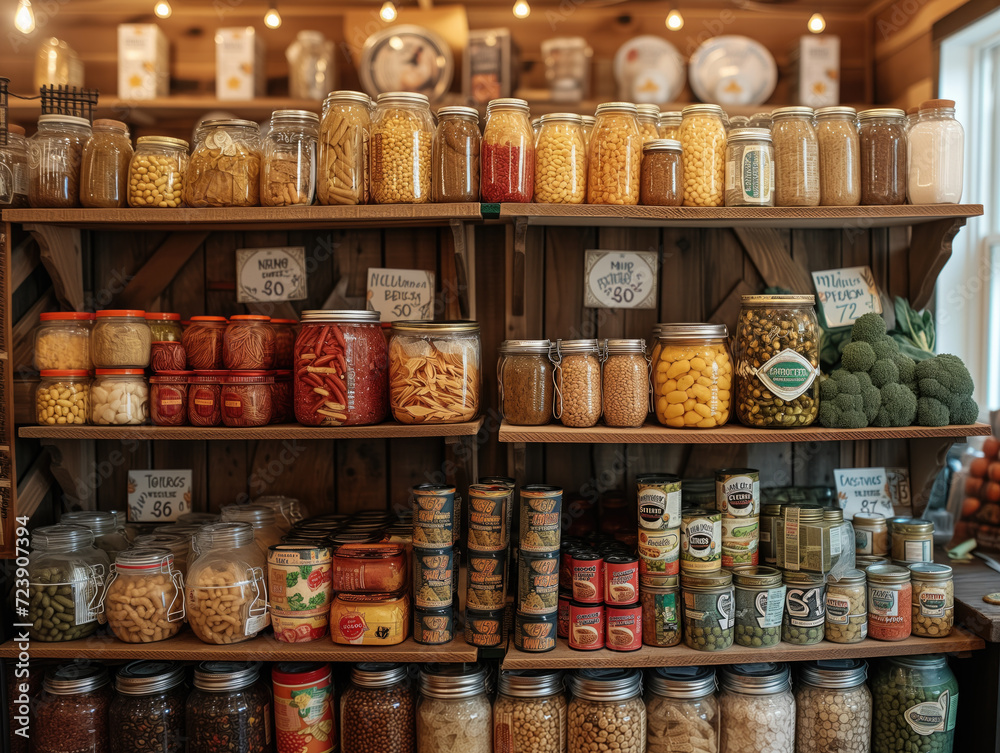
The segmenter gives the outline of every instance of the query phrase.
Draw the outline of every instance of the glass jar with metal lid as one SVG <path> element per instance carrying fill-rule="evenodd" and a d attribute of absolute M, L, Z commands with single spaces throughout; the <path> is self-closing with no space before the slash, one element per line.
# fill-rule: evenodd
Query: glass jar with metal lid
<path fill-rule="evenodd" d="M 781 510 L 783 503 L 777 502 L 762 503 L 759 528 L 759 561 L 766 565 L 773 566 L 777 565 L 777 542 L 782 531 L 781 524 L 782 515 Z"/>
<path fill-rule="evenodd" d="M 861 189 L 860 204 L 865 205 L 897 205 L 906 203 L 907 166 L 906 116 L 904 110 L 892 108 L 880 108 L 859 112 L 859 130 Z"/>
<path fill-rule="evenodd" d="M 819 413 L 819 364 L 820 332 L 813 295 L 744 295 L 735 336 L 734 355 L 736 363 L 736 413 L 741 423 L 752 427 L 781 428 L 808 426 L 814 422 Z"/>
<path fill-rule="evenodd" d="M 182 577 L 173 564 L 173 556 L 169 550 L 152 548 L 134 548 L 118 553 L 103 595 L 101 608 L 103 617 L 116 637 L 126 643 L 148 643 L 167 639 L 178 633 L 183 625 L 185 616 Z"/>
<path fill-rule="evenodd" d="M 321 205 L 355 205 L 368 203 L 369 194 L 369 154 L 371 119 L 371 98 L 363 92 L 351 91 L 336 91 L 329 94 L 324 101 L 322 119 L 319 132 L 316 196 Z"/>
<path fill-rule="evenodd" d="M 934 527 L 933 522 L 921 519 L 910 518 L 901 520 L 893 519 L 889 521 L 891 537 L 891 559 L 895 562 L 902 563 L 933 562 L 933 539 Z"/>
<path fill-rule="evenodd" d="M 683 151 L 684 167 L 684 206 L 724 206 L 725 196 L 726 130 L 722 108 L 712 103 L 686 106 L 682 111 L 682 120 L 679 136 Z"/>
<path fill-rule="evenodd" d="M 868 615 L 869 623 L 868 634 L 872 639 L 891 641 L 905 640 L 911 633 L 911 619 L 912 590 L 909 569 L 894 565 L 876 565 L 868 568 L 866 572 L 868 591 Z"/>
<path fill-rule="evenodd" d="M 94 545 L 107 553 L 111 561 L 122 551 L 128 549 L 130 545 L 123 526 L 119 522 L 114 513 L 107 511 L 93 511 L 84 510 L 64 513 L 60 518 L 60 524 L 81 525 L 92 531 L 94 535 Z"/>
<path fill-rule="evenodd" d="M 733 568 L 733 580 L 735 588 L 735 625 L 734 640 L 737 645 L 748 647 L 768 647 L 777 645 L 781 638 L 782 617 L 785 600 L 785 587 L 782 581 L 782 573 L 774 567 L 747 565 Z"/>
<path fill-rule="evenodd" d="M 116 694 L 109 707 L 109 725 L 116 732 L 111 738 L 111 753 L 133 753 L 139 750 L 155 750 L 161 753 L 183 753 L 185 748 L 184 709 L 187 692 L 184 683 L 186 672 L 184 666 L 174 662 L 154 661 L 133 661 L 117 671 L 115 679 Z"/>
<path fill-rule="evenodd" d="M 438 122 L 432 147 L 433 174 L 432 179 L 432 196 L 434 202 L 470 202 L 479 200 L 480 180 L 480 161 L 481 141 L 478 112 L 475 108 L 460 106 L 441 107 L 437 113 Z"/>
<path fill-rule="evenodd" d="M 748 207 L 775 206 L 775 177 L 774 154 L 771 132 L 767 129 L 747 128 L 734 128 L 727 133 L 725 206 L 730 207 Z"/>
<path fill-rule="evenodd" d="M 420 695 L 417 702 L 416 723 L 416 753 L 452 753 L 457 750 L 466 753 L 491 753 L 493 736 L 491 706 L 486 687 L 486 669 L 479 665 L 459 664 L 431 664 L 423 666 L 419 674 Z"/>
<path fill-rule="evenodd" d="M 605 342 L 606 357 L 603 368 L 602 393 L 603 417 L 606 425 L 614 427 L 637 427 L 643 424 L 650 410 L 650 365 L 645 355 L 646 347 L 645 341 L 640 339 L 610 339 Z"/>
<path fill-rule="evenodd" d="M 645 696 L 647 724 L 647 750 L 651 753 L 667 753 L 687 750 L 705 753 L 719 753 L 720 718 L 716 690 L 716 671 L 709 667 L 681 666 L 651 669 L 646 675 Z"/>
<path fill-rule="evenodd" d="M 388 349 L 389 391 L 390 405 L 394 418 L 401 423 L 454 423 L 472 420 L 479 413 L 481 385 L 481 345 L 479 323 L 472 321 L 397 321 L 392 324 Z"/>
<path fill-rule="evenodd" d="M 680 577 L 683 597 L 683 636 L 685 645 L 693 649 L 703 651 L 719 651 L 731 647 L 734 639 L 734 623 L 735 613 L 733 579 L 732 573 L 721 570 L 714 573 L 684 574 Z"/>
<path fill-rule="evenodd" d="M 820 202 L 819 144 L 813 123 L 814 111 L 808 107 L 795 106 L 779 108 L 772 112 L 773 124 L 771 128 L 774 156 L 775 178 L 775 205 L 782 207 L 803 207 L 818 206 Z"/>
<path fill-rule="evenodd" d="M 913 634 L 925 637 L 946 637 L 951 633 L 954 623 L 954 588 L 952 568 L 950 566 L 931 563 L 913 563 L 909 567 L 912 589 L 912 616 L 911 625 Z"/>
<path fill-rule="evenodd" d="M 832 575 L 828 578 L 825 599 L 825 639 L 831 642 L 843 644 L 851 644 L 863 641 L 868 634 L 867 593 L 865 572 L 860 569 L 851 569 L 837 576 Z"/>
<path fill-rule="evenodd" d="M 661 112 L 658 119 L 658 139 L 678 140 L 680 128 L 682 121 L 682 113 L 679 111 L 671 111 L 669 112 Z"/>
<path fill-rule="evenodd" d="M 18 125 L 8 123 L 6 144 L 0 144 L 0 208 L 22 208 L 28 206 L 28 151 L 24 128 Z"/>
<path fill-rule="evenodd" d="M 858 659 L 808 661 L 801 666 L 795 693 L 796 717 L 796 750 L 817 753 L 869 753 L 872 718 L 872 697 L 867 686 L 867 663 Z"/>
<path fill-rule="evenodd" d="M 413 753 L 415 746 L 416 695 L 408 676 L 407 665 L 384 663 L 361 663 L 351 666 L 350 683 L 340 698 L 340 736 L 341 753 L 373 753 L 377 751 L 389 751 L 401 753 Z"/>
<path fill-rule="evenodd" d="M 599 105 L 596 112 L 596 122 L 590 139 L 588 157 L 588 204 L 635 205 L 639 203 L 640 187 L 640 172 L 643 140 L 638 126 L 636 105 L 626 102 L 612 102 Z"/>
<path fill-rule="evenodd" d="M 917 753 L 948 752 L 953 750 L 959 692 L 959 686 L 944 654 L 888 657 L 880 664 L 871 683 L 873 702 L 873 716 L 872 753 L 896 753 L 902 749 Z"/>
<path fill-rule="evenodd" d="M 600 418 L 602 410 L 601 379 L 601 362 L 604 356 L 597 339 L 565 340 L 560 339 L 555 342 L 550 352 L 550 357 L 554 367 L 553 374 L 555 390 L 554 417 L 566 426 L 585 428 L 595 425 Z"/>
<path fill-rule="evenodd" d="M 240 753 L 266 753 L 271 750 L 271 692 L 259 679 L 262 665 L 258 662 L 240 661 L 206 661 L 199 664 L 194 672 L 193 680 L 194 688 L 186 701 L 186 720 L 187 744 L 190 750 L 208 751 L 213 750 L 236 751 Z"/>
<path fill-rule="evenodd" d="M 651 364 L 655 412 L 659 423 L 676 428 L 711 428 L 726 424 L 730 416 L 733 367 L 728 348 L 728 330 L 726 325 L 686 323 L 682 324 L 661 324 L 658 341 L 660 348 Z M 689 400 L 695 401 L 688 410 Z"/>
<path fill-rule="evenodd" d="M 656 206 L 680 206 L 683 201 L 683 162 L 680 142 L 673 139 L 653 139 L 644 142 L 640 173 L 640 204 Z"/>
<path fill-rule="evenodd" d="M 771 129 L 774 123 L 773 112 L 757 112 L 748 117 L 748 126 L 755 128 L 764 128 Z"/>
<path fill-rule="evenodd" d="M 91 208 L 121 208 L 126 206 L 128 171 L 133 154 L 133 150 L 127 125 L 119 120 L 97 119 L 93 124 L 91 137 L 84 147 L 81 160 L 80 187 L 81 206 Z"/>
<path fill-rule="evenodd" d="M 589 146 L 590 140 L 594 126 L 596 123 L 596 116 L 582 115 L 581 117 L 584 142 L 588 150 L 589 155 Z"/>
<path fill-rule="evenodd" d="M 504 751 L 523 753 L 548 753 L 561 750 L 567 735 L 567 704 L 563 682 L 563 673 L 555 669 L 501 671 L 499 675 L 498 694 L 493 709 L 493 750 L 497 753 Z"/>
<path fill-rule="evenodd" d="M 534 426 L 548 424 L 552 417 L 552 397 L 553 393 L 552 366 L 549 356 L 551 345 L 550 340 L 507 340 L 500 345 L 498 365 L 499 405 L 502 418 L 510 424 L 520 426 Z"/>
<path fill-rule="evenodd" d="M 889 555 L 889 548 L 888 527 L 884 516 L 877 513 L 859 513 L 853 515 L 852 524 L 855 534 L 855 546 L 856 554 L 883 557 Z"/>
<path fill-rule="evenodd" d="M 817 124 L 816 130 L 819 149 L 820 186 L 820 205 L 825 206 L 855 206 L 859 204 L 861 195 L 860 148 L 857 124 L 857 113 L 854 108 L 835 106 L 818 108 L 815 113 Z"/>
<path fill-rule="evenodd" d="M 315 194 L 317 170 L 317 146 L 319 127 L 319 117 L 315 113 L 302 110 L 278 110 L 273 112 L 266 134 L 263 139 L 260 198 L 261 206 L 312 205 Z"/>
<path fill-rule="evenodd" d="M 619 753 L 643 753 L 646 749 L 646 708 L 641 696 L 642 676 L 638 669 L 581 669 L 571 675 L 568 682 L 571 698 L 568 710 L 568 753 L 591 753 L 608 744 L 610 735 L 616 735 Z"/>
<path fill-rule="evenodd" d="M 29 176 L 28 195 L 30 205 L 35 208 L 64 208 L 80 206 L 80 179 L 83 150 L 92 133 L 91 123 L 87 118 L 56 114 L 44 114 L 37 119 L 38 131 L 28 139 L 28 160 Z"/>
<path fill-rule="evenodd" d="M 487 117 L 483 133 L 481 157 L 481 197 L 484 202 L 531 202 L 534 193 L 535 141 L 530 121 L 528 103 L 523 99 L 501 98 L 490 101 L 487 107 Z"/>
<path fill-rule="evenodd" d="M 387 92 L 379 95 L 371 126 L 370 155 L 370 181 L 371 201 L 379 204 L 426 203 L 431 200 L 432 146 L 435 127 L 427 96 L 418 93 L 402 92 Z"/>
<path fill-rule="evenodd" d="M 784 611 L 782 622 L 782 640 L 787 643 L 798 645 L 812 645 L 822 642 L 825 634 L 825 577 L 821 574 L 802 572 L 784 571 L 783 580 L 786 587 Z"/>
<path fill-rule="evenodd" d="M 240 522 L 249 524 L 253 527 L 254 535 L 254 540 L 261 549 L 265 557 L 270 547 L 279 543 L 282 533 L 276 522 L 276 511 L 269 506 L 254 504 L 233 504 L 224 506 L 220 510 L 220 522 Z"/>
<path fill-rule="evenodd" d="M 587 149 L 581 116 L 570 113 L 553 113 L 542 116 L 536 146 L 534 180 L 534 202 L 539 203 L 564 204 L 585 204 L 587 189 Z"/>
<path fill-rule="evenodd" d="M 639 127 L 640 136 L 644 145 L 651 140 L 660 138 L 658 129 L 660 112 L 658 105 L 645 103 L 636 105 L 637 113 L 637 123 Z"/>
<path fill-rule="evenodd" d="M 720 753 L 755 753 L 766 750 L 772 753 L 795 753 L 795 701 L 792 693 L 790 671 L 787 665 L 774 663 L 729 665 L 720 670 L 720 683 L 719 706 L 722 719 Z"/>
<path fill-rule="evenodd" d="M 110 676 L 106 668 L 100 665 L 85 662 L 62 664 L 45 672 L 41 693 L 32 707 L 31 750 L 35 753 L 66 753 L 72 751 L 85 751 L 89 753 L 108 753 L 111 749 L 108 711 L 113 695 Z"/>
<path fill-rule="evenodd" d="M 186 205 L 192 207 L 237 207 L 256 206 L 260 204 L 261 160 L 262 149 L 259 126 L 255 122 L 238 119 L 215 119 L 204 121 L 198 128 L 195 146 L 189 162 L 184 184 L 183 198 Z"/>
<path fill-rule="evenodd" d="M 129 164 L 127 200 L 130 207 L 178 208 L 183 206 L 184 184 L 189 162 L 188 153 L 189 144 L 185 140 L 163 136 L 144 136 L 137 139 L 135 152 Z"/>

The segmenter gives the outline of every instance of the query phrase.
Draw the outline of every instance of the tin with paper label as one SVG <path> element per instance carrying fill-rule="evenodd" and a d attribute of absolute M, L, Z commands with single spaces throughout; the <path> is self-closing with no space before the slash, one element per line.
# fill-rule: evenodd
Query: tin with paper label
<path fill-rule="evenodd" d="M 716 500 L 717 510 L 722 513 L 724 517 L 756 517 L 760 515 L 760 491 L 759 470 L 746 468 L 730 468 L 716 471 L 715 475 L 716 483 Z"/>
<path fill-rule="evenodd" d="M 693 508 L 683 512 L 682 517 L 680 548 L 680 568 L 685 572 L 712 572 L 721 568 L 722 543 L 722 516 L 720 512 L 703 508 Z"/>
<path fill-rule="evenodd" d="M 637 477 L 639 528 L 654 531 L 679 527 L 681 522 L 681 503 L 682 485 L 680 477 L 670 474 L 645 474 Z"/>

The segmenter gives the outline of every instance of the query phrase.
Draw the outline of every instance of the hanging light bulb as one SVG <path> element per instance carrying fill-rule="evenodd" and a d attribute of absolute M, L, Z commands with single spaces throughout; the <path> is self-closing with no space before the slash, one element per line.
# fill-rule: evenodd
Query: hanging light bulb
<path fill-rule="evenodd" d="M 154 12 L 156 16 L 162 19 L 166 19 L 170 17 L 172 13 L 172 8 L 168 0 L 159 0 L 154 7 Z"/>
<path fill-rule="evenodd" d="M 523 19 L 529 16 L 531 11 L 530 5 L 528 4 L 527 0 L 517 0 L 513 7 L 513 13 L 515 17 Z"/>
<path fill-rule="evenodd" d="M 394 21 L 397 17 L 397 10 L 392 0 L 386 0 L 382 6 L 379 13 L 381 19 L 387 23 Z"/>
<path fill-rule="evenodd" d="M 267 27 L 271 29 L 276 29 L 281 26 L 282 20 L 276 6 L 272 6 L 268 10 L 264 18 L 264 22 Z"/>
<path fill-rule="evenodd" d="M 807 25 L 810 32 L 817 34 L 822 33 L 826 27 L 826 21 L 822 14 L 817 12 L 812 15 L 809 20 Z"/>
<path fill-rule="evenodd" d="M 684 24 L 684 20 L 682 15 L 676 8 L 672 8 L 666 18 L 666 27 L 672 31 L 677 31 L 683 28 Z"/>
<path fill-rule="evenodd" d="M 14 21 L 16 29 L 24 34 L 29 34 L 35 30 L 35 20 L 33 11 L 30 0 L 19 0 Z"/>

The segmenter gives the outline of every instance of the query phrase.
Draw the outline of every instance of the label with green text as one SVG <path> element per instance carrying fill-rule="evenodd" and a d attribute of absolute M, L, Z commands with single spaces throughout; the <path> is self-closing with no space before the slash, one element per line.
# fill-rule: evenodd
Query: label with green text
<path fill-rule="evenodd" d="M 816 378 L 818 371 L 803 355 L 792 349 L 785 349 L 770 359 L 756 371 L 756 376 L 774 396 L 787 401 L 794 400 L 808 391 Z"/>

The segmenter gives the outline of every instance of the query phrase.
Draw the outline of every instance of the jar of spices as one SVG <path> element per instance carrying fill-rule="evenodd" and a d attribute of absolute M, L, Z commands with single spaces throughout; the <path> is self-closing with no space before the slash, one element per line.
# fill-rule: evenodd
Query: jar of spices
<path fill-rule="evenodd" d="M 186 700 L 186 716 L 187 746 L 190 751 L 211 751 L 215 753 L 268 753 L 272 746 L 271 723 L 271 692 L 259 681 L 262 664 L 258 662 L 240 661 L 203 661 L 195 669 L 193 679 L 194 688 Z"/>
<path fill-rule="evenodd" d="M 407 664 L 361 663 L 352 666 L 350 672 L 350 684 L 340 697 L 341 753 L 374 753 L 379 750 L 388 753 L 415 753 L 416 696 L 408 677 Z"/>
<path fill-rule="evenodd" d="M 728 349 L 728 330 L 725 325 L 707 324 L 661 324 L 659 330 L 659 350 L 654 352 L 652 363 L 652 376 L 655 412 L 659 423 L 676 428 L 710 428 L 728 423 L 730 411 L 733 368 Z M 692 398 L 695 402 L 690 410 L 685 407 Z"/>
<path fill-rule="evenodd" d="M 473 202 L 479 200 L 480 177 L 480 158 L 481 142 L 478 111 L 474 108 L 461 106 L 440 107 L 437 114 L 438 122 L 432 147 L 433 176 L 432 181 L 432 200 L 436 202 Z"/>
<path fill-rule="evenodd" d="M 596 123 L 596 117 L 588 115 L 581 115 L 581 125 L 583 133 L 584 141 L 588 153 L 589 155 L 589 145 L 593 129 Z"/>
<path fill-rule="evenodd" d="M 728 665 L 720 670 L 720 681 L 719 707 L 722 719 L 720 753 L 757 753 L 762 750 L 771 753 L 794 753 L 796 709 L 791 687 L 790 670 L 786 664 L 769 663 Z"/>
<path fill-rule="evenodd" d="M 825 601 L 825 640 L 842 644 L 851 644 L 863 641 L 868 634 L 867 593 L 865 571 L 858 569 L 851 569 L 837 576 L 828 576 Z"/>
<path fill-rule="evenodd" d="M 431 201 L 432 173 L 432 142 L 435 128 L 427 97 L 423 94 L 404 92 L 388 92 L 379 94 L 371 125 L 370 158 L 370 184 L 371 200 L 376 204 L 426 203 Z"/>
<path fill-rule="evenodd" d="M 301 110 L 277 110 L 272 114 L 269 127 L 263 140 L 260 197 L 260 205 L 269 207 L 280 206 L 311 205 L 315 196 L 317 167 L 317 146 L 319 123 L 319 116 L 312 112 Z"/>
<path fill-rule="evenodd" d="M 882 108 L 862 111 L 858 116 L 859 122 L 860 161 L 861 177 L 861 193 L 860 204 L 865 205 L 898 205 L 906 203 L 907 168 L 907 147 L 904 110 L 899 109 Z"/>
<path fill-rule="evenodd" d="M 684 169 L 684 206 L 707 206 L 716 207 L 724 205 L 725 193 L 726 130 L 723 119 L 724 113 L 721 107 L 711 104 L 700 104 L 686 106 L 682 111 L 682 121 L 679 136 L 683 151 Z"/>
<path fill-rule="evenodd" d="M 901 750 L 922 753 L 951 752 L 953 748 L 959 691 L 959 687 L 944 655 L 931 655 L 888 657 L 881 663 L 872 681 L 873 715 L 872 753 L 896 753 Z"/>
<path fill-rule="evenodd" d="M 80 181 L 80 198 L 83 208 L 124 208 L 127 203 L 128 172 L 133 153 L 128 128 L 125 123 L 116 120 L 98 119 L 93 122 L 92 135 L 84 147 L 82 154 Z"/>
<path fill-rule="evenodd" d="M 679 110 L 669 112 L 661 112 L 658 119 L 658 139 L 678 140 L 682 121 L 682 114 Z"/>
<path fill-rule="evenodd" d="M 658 129 L 659 125 L 659 107 L 654 104 L 643 103 L 636 105 L 637 113 L 637 122 L 643 144 L 647 143 L 651 140 L 660 138 Z"/>
<path fill-rule="evenodd" d="M 952 570 L 950 566 L 931 563 L 915 563 L 909 566 L 912 590 L 912 634 L 924 637 L 946 637 L 951 633 L 954 623 L 954 587 Z"/>
<path fill-rule="evenodd" d="M 918 120 L 912 125 L 907 138 L 908 196 L 911 204 L 922 204 L 959 203 L 962 195 L 964 160 L 964 130 L 960 122 L 955 119 L 955 101 L 942 99 L 925 101 L 920 107 Z"/>
<path fill-rule="evenodd" d="M 40 323 L 34 334 L 34 365 L 37 370 L 88 370 L 92 368 L 90 353 L 90 337 L 95 314 L 84 312 L 46 312 L 39 315 Z"/>
<path fill-rule="evenodd" d="M 643 140 L 638 127 L 636 105 L 626 102 L 612 102 L 599 105 L 596 114 L 597 120 L 590 140 L 588 158 L 588 204 L 635 205 L 639 204 L 640 184 L 640 172 Z"/>
<path fill-rule="evenodd" d="M 274 380 L 273 375 L 265 371 L 229 371 L 221 380 L 221 412 L 223 425 L 232 428 L 265 426 L 270 422 L 272 411 L 271 393 Z"/>
<path fill-rule="evenodd" d="M 804 207 L 819 206 L 820 200 L 819 142 L 813 123 L 814 112 L 812 108 L 795 106 L 779 108 L 773 111 L 772 135 L 774 155 L 775 179 L 775 205 L 781 207 Z"/>
<path fill-rule="evenodd" d="M 214 119 L 205 121 L 198 128 L 195 146 L 189 162 L 184 182 L 183 201 L 188 207 L 241 207 L 260 205 L 261 145 L 259 125 L 251 121 L 238 119 Z"/>
<path fill-rule="evenodd" d="M 784 571 L 783 576 L 786 592 L 781 637 L 784 642 L 797 645 L 813 645 L 821 642 L 825 635 L 825 598 L 826 580 L 824 575 L 804 572 Z"/>
<path fill-rule="evenodd" d="M 38 131 L 28 140 L 29 202 L 33 208 L 66 208 L 80 206 L 80 173 L 84 146 L 92 135 L 91 123 L 87 118 L 56 114 L 43 114 L 38 119 Z"/>
<path fill-rule="evenodd" d="M 220 426 L 222 421 L 221 396 L 221 379 L 229 373 L 222 371 L 196 371 L 193 376 L 188 378 L 187 409 L 188 420 L 192 426 Z"/>
<path fill-rule="evenodd" d="M 90 412 L 89 399 L 90 385 L 89 372 L 85 370 L 65 369 L 41 370 L 39 383 L 35 390 L 36 410 L 36 420 L 39 425 L 82 425 L 87 423 Z"/>
<path fill-rule="evenodd" d="M 857 124 L 857 114 L 854 108 L 837 106 L 819 108 L 816 112 L 820 175 L 820 205 L 825 206 L 857 206 L 860 202 L 861 193 L 860 148 Z"/>
<path fill-rule="evenodd" d="M 866 572 L 868 589 L 869 637 L 878 640 L 895 641 L 909 638 L 911 631 L 911 614 L 912 592 L 909 569 L 894 565 L 877 565 L 868 568 Z"/>
<path fill-rule="evenodd" d="M 535 141 L 529 118 L 529 107 L 525 100 L 513 98 L 501 98 L 490 101 L 487 107 L 487 118 L 482 139 L 481 180 L 481 196 L 483 201 L 493 203 L 508 202 L 527 203 L 532 201 L 535 181 Z"/>
<path fill-rule="evenodd" d="M 645 357 L 645 340 L 613 339 L 606 341 L 606 359 L 604 365 L 602 399 L 604 423 L 613 427 L 637 427 L 643 424 L 650 410 L 650 364 Z"/>
<path fill-rule="evenodd" d="M 568 710 L 568 753 L 592 753 L 610 742 L 617 742 L 619 753 L 644 753 L 646 749 L 646 709 L 641 695 L 642 675 L 638 669 L 582 669 L 573 673 L 569 680 L 571 699 Z"/>
<path fill-rule="evenodd" d="M 223 506 L 220 510 L 220 521 L 246 523 L 252 526 L 255 542 L 266 557 L 268 551 L 271 547 L 279 544 L 283 533 L 277 524 L 277 517 L 275 512 L 271 507 L 254 504 L 233 504 Z"/>
<path fill-rule="evenodd" d="M 323 114 L 319 135 L 316 193 L 319 203 L 325 205 L 356 205 L 369 203 L 369 153 L 371 122 L 371 99 L 366 93 L 352 91 L 335 91 L 328 95 L 324 103 Z"/>
<path fill-rule="evenodd" d="M 75 662 L 60 665 L 45 672 L 42 692 L 33 706 L 33 722 L 31 732 L 31 750 L 35 753 L 75 753 L 80 750 L 89 753 L 107 753 L 110 749 L 109 709 L 113 694 L 107 669 L 99 664 Z"/>
<path fill-rule="evenodd" d="M 809 661 L 801 666 L 795 694 L 796 716 L 796 750 L 817 753 L 869 753 L 872 719 L 872 697 L 867 686 L 867 663 L 859 659 Z"/>
<path fill-rule="evenodd" d="M 270 324 L 275 336 L 273 367 L 279 370 L 292 369 L 294 362 L 294 348 L 296 337 L 296 327 L 299 321 L 295 319 L 270 318 Z"/>
<path fill-rule="evenodd" d="M 785 428 L 811 425 L 817 417 L 819 405 L 819 360 L 820 332 L 812 295 L 744 295 L 737 327 L 734 354 L 736 362 L 736 411 L 741 424 L 758 427 Z"/>
<path fill-rule="evenodd" d="M 780 571 L 772 567 L 745 565 L 733 568 L 733 580 L 735 588 L 735 625 L 734 640 L 737 645 L 748 647 L 769 647 L 777 645 L 781 638 L 782 617 L 785 600 L 785 589 Z"/>
<path fill-rule="evenodd" d="M 223 364 L 226 369 L 237 370 L 267 370 L 272 368 L 274 362 L 275 344 L 275 336 L 268 316 L 258 315 L 233 315 L 230 319 L 225 331 L 223 342 Z"/>
<path fill-rule="evenodd" d="M 194 372 L 182 371 L 162 371 L 149 376 L 150 392 L 150 414 L 153 425 L 162 426 L 183 426 L 188 424 L 187 412 L 189 380 Z"/>
<path fill-rule="evenodd" d="M 184 711 L 186 692 L 184 683 L 186 672 L 184 665 L 172 662 L 154 660 L 150 661 L 133 661 L 117 671 L 115 679 L 116 694 L 109 707 L 109 727 L 115 731 L 110 740 L 110 753 L 134 753 L 140 750 L 154 750 L 160 753 L 185 753 L 185 718 Z"/>
<path fill-rule="evenodd" d="M 0 208 L 23 208 L 28 206 L 29 174 L 27 142 L 23 126 L 8 123 L 6 144 L 0 144 Z"/>
<path fill-rule="evenodd" d="M 855 513 L 852 523 L 855 533 L 855 546 L 856 554 L 883 557 L 889 555 L 888 536 L 888 529 L 884 515 L 877 513 Z"/>
<path fill-rule="evenodd" d="M 543 115 L 535 151 L 534 186 L 534 199 L 536 203 L 563 204 L 582 204 L 586 202 L 587 186 L 587 150 L 581 116 L 570 113 L 556 113 Z"/>
<path fill-rule="evenodd" d="M 121 368 L 146 368 L 149 364 L 152 335 L 143 311 L 139 310 L 125 309 L 121 310 L 104 310 L 96 312 L 96 319 L 90 338 L 90 346 L 93 365 L 98 369 Z"/>
<path fill-rule="evenodd" d="M 553 669 L 501 671 L 499 675 L 498 693 L 493 710 L 493 753 L 549 753 L 553 751 L 562 751 L 567 735 L 566 711 L 567 703 L 563 685 L 563 672 Z"/>
<path fill-rule="evenodd" d="M 130 544 L 124 528 L 120 513 L 109 511 L 88 511 L 84 510 L 64 513 L 60 518 L 60 524 L 80 525 L 92 531 L 94 535 L 94 545 L 108 555 L 109 562 L 113 562 L 119 553 L 129 548 Z"/>
<path fill-rule="evenodd" d="M 644 142 L 640 173 L 640 204 L 655 206 L 680 206 L 683 201 L 683 162 L 680 142 L 672 139 L 654 139 Z"/>
<path fill-rule="evenodd" d="M 549 423 L 552 417 L 552 402 L 553 394 L 552 365 L 548 355 L 552 344 L 549 340 L 507 340 L 500 345 L 498 368 L 499 406 L 503 421 L 516 426 L 537 426 Z"/>
<path fill-rule="evenodd" d="M 179 572 L 173 567 L 173 556 L 167 549 L 135 548 L 118 553 L 102 599 L 102 610 L 111 630 L 119 640 L 129 643 L 148 643 L 167 639 L 177 634 L 184 623 L 183 583 Z"/>
<path fill-rule="evenodd" d="M 91 423 L 98 425 L 141 425 L 147 422 L 149 415 L 149 391 L 143 369 L 97 369 L 90 389 Z"/>
<path fill-rule="evenodd" d="M 719 753 L 720 720 L 719 707 L 716 695 L 716 671 L 711 667 L 680 666 L 676 667 L 661 667 L 650 670 L 646 676 L 647 753 L 671 753 L 683 751 L 697 751 L 701 753 Z"/>
<path fill-rule="evenodd" d="M 694 574 L 685 573 L 680 577 L 684 604 L 683 621 L 683 634 L 685 646 L 700 651 L 719 651 L 731 647 L 734 639 L 734 603 L 733 574 L 727 571 L 722 571 Z"/>
<path fill-rule="evenodd" d="M 775 205 L 775 174 L 774 155 L 771 132 L 765 129 L 740 128 L 730 130 L 727 137 L 725 206 L 730 207 L 758 207 Z"/>
<path fill-rule="evenodd" d="M 219 370 L 223 369 L 223 348 L 224 336 L 227 325 L 226 317 L 216 316 L 192 316 L 188 327 L 183 332 L 182 341 L 186 354 L 189 368 L 198 371 Z"/>
<path fill-rule="evenodd" d="M 427 664 L 419 672 L 420 694 L 417 702 L 416 719 L 416 753 L 452 753 L 457 750 L 466 753 L 492 753 L 492 710 L 486 686 L 486 670 L 478 665 L 450 664 Z"/>
<path fill-rule="evenodd" d="M 177 208 L 183 206 L 183 196 L 185 176 L 188 168 L 188 141 L 164 136 L 144 136 L 137 139 L 135 152 L 129 164 L 129 170 L 127 198 L 129 207 L 141 207 Z"/>
<path fill-rule="evenodd" d="M 906 563 L 933 562 L 933 540 L 934 526 L 933 522 L 921 519 L 910 518 L 890 522 L 891 540 L 891 559 L 896 562 Z"/>
<path fill-rule="evenodd" d="M 180 323 L 180 315 L 176 313 L 145 312 L 144 317 L 150 329 L 151 340 L 155 342 L 180 342 L 183 335 L 183 330 Z"/>
<path fill-rule="evenodd" d="M 600 418 L 602 410 L 601 377 L 601 361 L 603 354 L 596 339 L 564 340 L 556 340 L 550 355 L 554 368 L 555 401 L 552 415 L 565 426 L 585 428 L 595 425 Z"/>

